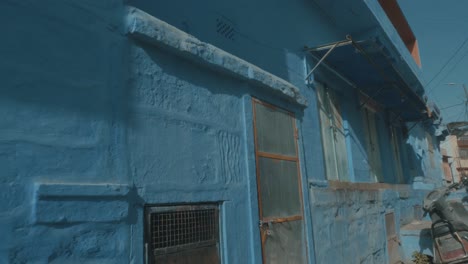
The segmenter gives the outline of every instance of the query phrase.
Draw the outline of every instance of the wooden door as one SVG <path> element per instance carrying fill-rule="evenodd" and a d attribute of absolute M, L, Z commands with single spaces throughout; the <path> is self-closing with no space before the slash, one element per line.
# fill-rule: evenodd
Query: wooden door
<path fill-rule="evenodd" d="M 297 131 L 295 125 L 295 118 L 293 114 L 255 99 L 253 101 L 257 184 L 260 221 L 259 225 L 261 237 L 263 262 L 271 264 L 306 263 L 306 257 L 304 231 L 301 183 L 297 150 Z"/>
<path fill-rule="evenodd" d="M 398 235 L 396 231 L 395 220 L 395 216 L 393 212 L 385 214 L 385 216 L 386 236 L 387 240 L 387 249 L 388 253 L 389 261 L 390 264 L 394 264 L 401 263 L 400 249 L 400 241 Z"/>

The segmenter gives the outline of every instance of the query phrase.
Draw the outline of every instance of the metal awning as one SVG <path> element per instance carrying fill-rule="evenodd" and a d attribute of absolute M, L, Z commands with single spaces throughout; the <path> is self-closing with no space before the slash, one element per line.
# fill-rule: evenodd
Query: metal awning
<path fill-rule="evenodd" d="M 406 83 L 401 75 L 392 63 L 392 58 L 386 53 L 384 48 L 373 40 L 355 41 L 348 35 L 345 40 L 312 48 L 306 48 L 306 50 L 311 56 L 317 60 L 317 63 L 307 76 L 307 80 L 315 70 L 322 65 L 331 70 L 338 75 L 348 83 L 391 111 L 401 116 L 404 121 L 418 121 L 427 118 L 427 108 L 423 99 Z"/>

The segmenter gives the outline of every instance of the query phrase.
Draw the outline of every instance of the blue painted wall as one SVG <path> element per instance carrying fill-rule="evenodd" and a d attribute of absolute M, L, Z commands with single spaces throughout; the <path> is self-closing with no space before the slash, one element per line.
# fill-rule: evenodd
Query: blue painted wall
<path fill-rule="evenodd" d="M 121 21 L 121 4 L 115 1 L 85 2 L 75 3 L 58 1 L 32 2 L 1 1 L 0 6 L 0 21 L 6 25 L 0 47 L 2 58 L 0 63 L 2 82 L 0 89 L 0 109 L 3 114 L 0 123 L 0 163 L 3 169 L 0 178 L 0 233 L 3 237 L 0 243 L 0 263 L 76 263 L 80 261 L 93 261 L 103 263 L 129 263 L 131 247 L 129 226 L 134 220 L 134 209 L 129 207 L 134 191 L 118 184 L 129 184 L 129 175 L 125 162 L 127 156 L 123 131 L 130 121 L 123 113 L 128 107 L 125 85 L 125 69 L 123 55 L 125 39 L 118 31 Z M 69 190 L 61 193 L 62 186 Z"/>
<path fill-rule="evenodd" d="M 295 85 L 309 102 L 305 109 L 244 80 L 202 66 L 171 51 L 128 37 L 124 31 L 124 3 L 116 0 L 71 2 L 50 0 L 39 2 L 4 1 L 0 3 L 0 21 L 5 25 L 0 50 L 2 54 L 0 66 L 3 83 L 0 89 L 0 163 L 3 169 L 0 178 L 0 233 L 5 238 L 0 241 L 0 263 L 143 263 L 143 205 L 200 202 L 217 202 L 221 204 L 223 259 L 225 263 L 261 263 L 252 121 L 251 97 L 257 97 L 296 113 L 299 132 L 299 147 L 310 263 L 323 263 L 386 263 L 386 252 L 383 214 L 392 209 L 403 224 L 411 220 L 412 208 L 421 198 L 416 191 L 344 189 L 336 190 L 329 187 L 325 176 L 315 88 L 304 81 L 306 72 L 314 63 L 302 50 L 304 45 L 313 46 L 343 39 L 346 32 L 313 1 L 207 1 L 202 4 L 192 1 L 157 2 L 132 0 L 128 3 L 204 41 L 235 55 Z M 349 127 L 348 139 L 355 182 L 370 182 L 360 113 L 356 108 L 358 97 L 353 89 L 328 72 L 320 70 L 316 78 L 338 91 Z M 417 176 L 436 179 L 439 173 L 428 166 L 423 125 L 418 125 L 408 136 L 409 153 L 417 158 L 407 182 Z M 220 21 L 234 29 L 232 38 L 217 31 Z M 392 164 L 383 152 L 386 179 L 392 180 Z M 382 141 L 388 137 L 383 118 L 380 127 Z"/>

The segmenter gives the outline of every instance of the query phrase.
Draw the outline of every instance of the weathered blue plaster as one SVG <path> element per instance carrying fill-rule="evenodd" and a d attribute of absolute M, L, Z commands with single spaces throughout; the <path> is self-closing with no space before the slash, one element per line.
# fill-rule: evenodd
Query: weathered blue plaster
<path fill-rule="evenodd" d="M 395 176 L 397 172 L 395 166 L 395 160 L 393 152 L 391 134 L 390 136 L 389 118 L 383 113 L 378 116 L 378 123 L 377 121 L 378 127 L 379 138 L 381 149 L 380 148 L 381 155 L 381 159 L 383 171 L 384 182 L 389 183 L 398 183 Z"/>
<path fill-rule="evenodd" d="M 243 103 L 244 123 L 246 129 L 244 131 L 244 137 L 246 144 L 246 146 L 244 154 L 246 158 L 246 164 L 247 164 L 245 172 L 246 175 L 256 175 L 256 165 L 255 156 L 251 154 L 254 153 L 255 149 L 254 138 L 254 134 L 253 130 L 247 128 L 249 124 L 253 124 L 253 118 L 252 97 L 248 95 L 245 95 L 242 100 Z M 257 223 L 259 216 L 258 199 L 256 185 L 256 177 L 248 177 L 248 194 L 250 202 L 249 206 L 250 210 L 249 213 L 250 217 L 249 219 L 251 223 Z M 256 249 L 261 248 L 261 241 L 260 234 L 257 229 L 257 225 L 249 225 L 250 238 L 253 241 L 252 246 L 250 249 L 250 253 L 252 257 L 252 262 L 257 263 L 262 261 L 260 254 L 256 254 Z"/>
<path fill-rule="evenodd" d="M 381 202 L 381 194 L 377 191 L 339 190 L 329 190 L 313 188 L 310 192 L 310 201 L 313 206 L 314 228 L 316 238 L 321 238 L 316 244 L 316 259 L 317 263 L 334 263 L 338 262 L 355 263 L 385 263 L 385 232 L 382 217 Z"/>
<path fill-rule="evenodd" d="M 387 263 L 384 212 L 394 211 L 398 227 L 413 220 L 413 206 L 421 203 L 423 191 L 383 187 L 334 189 L 326 180 L 315 86 L 305 82 L 306 71 L 316 64 L 303 50 L 303 45 L 314 46 L 342 39 L 350 30 L 359 35 L 379 35 L 400 53 L 399 39 L 392 32 L 388 19 L 374 19 L 383 13 L 367 2 L 349 1 L 351 10 L 330 6 L 323 10 L 323 1 L 209 1 L 202 5 L 194 1 L 128 1 L 142 10 L 124 6 L 119 0 L 68 2 L 5 1 L 0 4 L 0 22 L 5 25 L 0 46 L 3 85 L 0 89 L 0 109 L 4 115 L 0 122 L 0 199 L 0 263 L 143 263 L 143 205 L 214 202 L 221 206 L 221 255 L 224 263 L 261 263 L 261 254 L 251 98 L 258 98 L 295 113 L 299 137 L 299 153 L 309 263 Z M 321 66 L 312 78 L 336 90 L 344 112 L 352 181 L 371 183 L 357 91 Z M 414 176 L 420 176 L 425 184 L 436 182 L 441 168 L 430 168 L 424 134 L 427 128 L 418 124 L 408 135 L 407 146 L 414 164 L 404 166 L 411 184 Z M 234 41 L 216 32 L 216 18 L 234 27 Z M 384 162 L 387 180 L 392 181 L 391 162 Z M 398 63 L 404 71 L 408 63 L 407 55 Z M 380 131 L 387 129 L 382 118 Z M 403 72 L 410 78 L 414 73 Z"/>
<path fill-rule="evenodd" d="M 207 64 L 207 66 L 226 73 L 231 74 L 238 78 L 248 80 L 257 85 L 261 85 L 271 89 L 273 93 L 282 93 L 290 99 L 302 105 L 307 106 L 307 102 L 305 98 L 300 95 L 298 89 L 285 81 L 247 62 L 209 44 L 202 42 L 190 35 L 185 33 L 162 21 L 135 8 L 128 8 L 127 23 L 127 31 L 133 37 L 149 43 L 174 50 L 174 52 L 189 59 L 191 58 L 197 62 Z"/>
<path fill-rule="evenodd" d="M 73 184 L 35 183 L 36 188 L 33 213 L 33 222 L 43 224 L 68 224 L 84 222 L 115 222 L 124 221 L 129 216 L 129 204 L 126 197 L 130 191 L 129 187 L 125 185 L 115 184 Z"/>
<path fill-rule="evenodd" d="M 440 151 L 437 143 L 437 145 L 433 147 L 434 154 L 433 155 L 433 162 L 431 162 L 431 156 L 429 152 L 428 141 L 426 138 L 426 132 L 433 134 L 433 128 L 427 128 L 424 124 L 418 123 L 412 130 L 407 140 L 407 144 L 410 149 L 413 156 L 410 158 L 412 162 L 413 177 L 419 177 L 414 179 L 415 188 L 430 189 L 441 186 L 443 182 Z M 436 143 L 435 139 L 433 143 Z"/>
<path fill-rule="evenodd" d="M 425 221 L 427 222 L 416 222 L 403 227 L 400 231 L 404 260 L 409 261 L 413 260 L 412 255 L 415 252 L 421 253 L 433 256 L 433 249 L 432 238 L 431 234 L 430 227 L 431 222 Z"/>
<path fill-rule="evenodd" d="M 303 197 L 303 201 L 304 207 L 303 211 L 305 227 L 305 233 L 304 237 L 306 242 L 305 249 L 307 251 L 308 263 L 315 263 L 315 254 L 310 249 L 314 248 L 316 243 L 314 237 L 312 212 L 311 208 L 306 201 L 309 194 L 308 178 L 307 175 L 306 166 L 301 165 L 300 169 L 301 177 L 301 190 Z M 308 162 L 307 161 L 304 154 L 305 152 L 303 148 L 304 146 L 304 138 L 302 134 L 298 138 L 298 149 L 300 165 Z M 296 124 L 298 131 L 305 131 L 302 127 L 303 123 L 299 122 Z"/>
<path fill-rule="evenodd" d="M 138 42 L 130 51 L 133 60 L 130 73 L 131 87 L 134 87 L 134 100 L 130 103 L 134 117 L 134 125 L 128 132 L 128 141 L 130 145 L 130 164 L 135 184 L 143 187 L 139 194 L 146 202 L 152 204 L 198 202 L 221 202 L 223 214 L 222 225 L 228 227 L 237 226 L 237 228 L 224 228 L 222 248 L 229 249 L 236 247 L 236 251 L 229 250 L 223 251 L 223 258 L 226 262 L 239 263 L 251 258 L 258 263 L 259 233 L 251 231 L 258 226 L 256 188 L 251 188 L 255 195 L 248 195 L 246 185 L 253 182 L 256 187 L 254 168 L 246 169 L 246 161 L 254 158 L 252 148 L 251 114 L 245 114 L 246 105 L 251 104 L 251 97 L 244 96 L 250 92 L 254 96 L 282 106 L 288 107 L 294 111 L 301 107 L 290 105 L 290 99 L 280 100 L 283 96 L 276 97 L 265 93 L 268 89 L 258 90 L 257 82 L 252 82 L 236 74 L 215 74 L 213 67 L 200 68 L 191 62 L 194 58 L 179 57 L 179 52 L 169 53 L 157 46 L 147 45 L 143 42 Z M 241 67 L 255 67 L 234 57 Z M 208 46 L 214 56 L 224 53 L 220 50 Z M 270 74 L 268 84 L 275 85 L 269 81 L 280 80 Z M 142 244 L 136 243 L 136 251 L 142 250 Z M 250 237 L 247 244 L 238 239 Z M 153 135 L 158 135 L 158 141 L 152 140 Z M 185 36 L 182 32 L 172 34 Z M 159 90 L 152 88 L 157 83 Z M 167 153 L 177 153 L 176 157 Z M 194 60 L 205 60 L 201 57 Z M 195 154 L 202 149 L 203 153 Z M 245 137 L 245 131 L 250 131 Z M 154 180 L 159 184 L 153 185 Z M 238 223 L 251 223 L 242 225 Z"/>

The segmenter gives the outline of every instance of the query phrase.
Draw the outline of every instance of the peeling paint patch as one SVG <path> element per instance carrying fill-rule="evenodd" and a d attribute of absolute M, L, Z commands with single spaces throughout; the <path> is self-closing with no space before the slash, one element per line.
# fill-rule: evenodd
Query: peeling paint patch
<path fill-rule="evenodd" d="M 235 183 L 241 182 L 240 167 L 240 138 L 230 133 L 223 131 L 219 131 L 217 137 L 218 135 L 218 140 L 221 165 L 221 177 L 227 185 L 232 182 Z"/>

